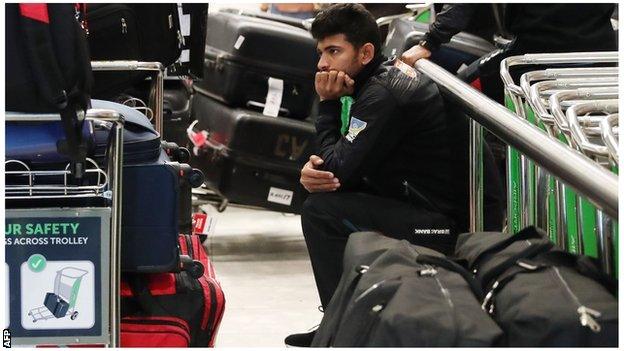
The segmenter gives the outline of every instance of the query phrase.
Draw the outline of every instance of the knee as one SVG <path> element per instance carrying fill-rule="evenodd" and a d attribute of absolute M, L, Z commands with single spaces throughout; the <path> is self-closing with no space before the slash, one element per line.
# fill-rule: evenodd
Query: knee
<path fill-rule="evenodd" d="M 314 193 L 309 195 L 302 205 L 301 214 L 302 217 L 309 217 L 316 216 L 324 212 L 329 204 L 328 197 L 326 193 Z"/>

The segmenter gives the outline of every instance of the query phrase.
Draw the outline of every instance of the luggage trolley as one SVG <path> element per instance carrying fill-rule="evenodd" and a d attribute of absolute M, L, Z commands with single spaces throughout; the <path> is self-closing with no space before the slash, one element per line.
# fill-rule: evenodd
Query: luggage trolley
<path fill-rule="evenodd" d="M 602 133 L 602 129 L 600 125 L 601 120 L 606 120 L 607 117 L 618 112 L 618 100 L 614 99 L 612 100 L 590 101 L 576 104 L 567 109 L 566 114 L 570 128 L 573 141 L 577 148 L 586 155 L 607 169 L 611 166 L 609 159 L 610 155 L 609 148 L 603 144 Z M 604 271 L 608 274 L 612 274 L 615 268 L 614 261 L 614 247 L 613 243 L 616 233 L 614 233 L 614 219 L 607 216 L 601 211 L 596 209 L 596 213 L 597 237 L 599 249 L 598 254 Z M 598 116 L 598 119 L 591 120 L 585 119 L 584 125 L 581 125 L 580 115 L 593 116 Z"/>
<path fill-rule="evenodd" d="M 88 271 L 73 267 L 66 267 L 56 272 L 53 295 L 60 300 L 59 302 L 63 305 L 67 306 L 65 312 L 60 315 L 55 314 L 48 306 L 42 306 L 33 309 L 27 314 L 33 318 L 33 322 L 40 320 L 45 320 L 53 318 L 62 318 L 70 315 L 70 320 L 75 320 L 78 316 L 79 312 L 75 308 L 76 301 L 78 296 L 80 286 L 82 279 L 88 272 Z"/>
<path fill-rule="evenodd" d="M 82 338 L 56 336 L 42 337 L 15 337 L 16 344 L 36 344 L 42 342 L 60 344 L 100 342 L 104 340 L 112 347 L 119 346 L 119 330 L 118 326 L 119 302 L 118 290 L 119 274 L 119 238 L 121 226 L 121 187 L 123 156 L 123 132 L 124 118 L 118 113 L 112 110 L 92 109 L 85 114 L 85 121 L 98 120 L 112 122 L 112 137 L 107 148 L 107 170 L 100 169 L 93 160 L 87 159 L 85 176 L 92 184 L 73 185 L 68 183 L 68 179 L 71 174 L 68 164 L 64 169 L 31 170 L 26 163 L 18 160 L 5 160 L 5 168 L 12 168 L 5 172 L 7 180 L 11 179 L 11 183 L 5 186 L 5 197 L 8 204 L 15 204 L 20 208 L 33 209 L 31 201 L 40 201 L 52 203 L 63 201 L 74 203 L 92 199 L 110 209 L 109 242 L 101 244 L 110 248 L 108 258 L 110 265 L 103 265 L 102 274 L 102 298 L 110 308 L 102 310 L 102 335 Z M 78 312 L 75 307 L 81 280 L 87 275 L 83 270 L 68 266 L 56 272 L 54 293 L 69 307 L 59 318 L 69 315 L 71 319 L 76 319 Z M 59 114 L 39 114 L 7 112 L 4 120 L 11 123 L 34 122 L 53 122 L 60 121 Z M 56 316 L 49 312 L 47 307 L 31 309 L 28 314 L 35 321 L 49 319 Z"/>
<path fill-rule="evenodd" d="M 617 69 L 611 68 L 563 68 L 529 72 L 522 75 L 520 83 L 530 107 L 527 107 L 528 113 L 534 113 L 538 124 L 552 139 L 564 141 L 568 140 L 564 132 L 557 124 L 548 104 L 548 97 L 562 90 L 578 88 L 592 88 L 583 90 L 589 92 L 594 88 L 617 87 Z M 536 220 L 539 227 L 547 229 L 552 240 L 562 248 L 566 248 L 570 242 L 566 237 L 566 227 L 574 216 L 568 217 L 568 208 L 577 204 L 573 202 L 567 203 L 565 194 L 572 192 L 567 190 L 565 185 L 538 166 L 536 172 L 536 203 L 537 207 Z M 578 99 L 586 99 L 597 95 L 602 90 L 595 90 L 596 94 L 580 94 Z M 613 98 L 613 89 L 604 89 L 604 97 Z M 582 228 L 582 216 L 577 216 L 578 222 L 578 228 Z M 583 248 L 578 244 L 578 250 Z M 575 243 L 581 243 L 579 239 Z M 539 82 L 533 84 L 534 80 Z M 581 204 L 586 205 L 586 201 Z"/>
<path fill-rule="evenodd" d="M 528 54 L 508 57 L 501 62 L 500 74 L 505 87 L 505 97 L 506 105 L 522 119 L 527 120 L 528 116 L 523 103 L 528 99 L 521 87 L 516 84 L 511 77 L 510 70 L 513 66 L 526 65 L 577 65 L 603 63 L 616 63 L 618 59 L 617 52 L 584 52 L 582 53 L 542 54 Z M 534 172 L 532 162 L 512 148 L 508 148 L 508 219 L 511 232 L 515 232 L 528 225 L 535 224 L 535 200 L 532 176 Z"/>
<path fill-rule="evenodd" d="M 596 223 L 596 208 L 586 199 L 579 196 L 560 182 L 557 189 L 560 207 L 560 213 L 564 213 L 563 219 L 576 226 L 575 228 L 568 227 L 568 240 L 575 240 L 578 244 L 578 252 L 583 253 L 588 249 L 596 252 L 596 256 L 600 255 L 596 247 L 597 237 L 601 235 L 595 232 Z M 555 127 L 559 134 L 559 138 L 571 148 L 578 149 L 577 144 L 574 142 L 569 121 L 563 110 L 575 105 L 584 101 L 605 101 L 618 98 L 617 86 L 612 86 L 556 91 L 550 96 L 548 102 L 555 123 Z M 584 124 L 599 121 L 596 116 L 582 117 L 578 120 Z M 570 210 L 581 212 L 577 215 L 568 215 L 564 212 Z"/>

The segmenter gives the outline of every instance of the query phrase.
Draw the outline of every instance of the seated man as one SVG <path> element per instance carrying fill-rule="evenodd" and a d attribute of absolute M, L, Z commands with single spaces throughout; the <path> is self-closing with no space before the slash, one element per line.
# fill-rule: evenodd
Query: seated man
<path fill-rule="evenodd" d="M 336 4 L 321 12 L 313 22 L 311 32 L 316 41 L 320 57 L 314 86 L 320 97 L 319 115 L 316 123 L 318 156 L 313 155 L 301 171 L 301 183 L 311 193 L 302 208 L 302 225 L 323 309 L 328 305 L 341 276 L 343 252 L 349 235 L 357 231 L 372 230 L 446 253 L 453 252 L 457 233 L 467 230 L 467 198 L 468 178 L 464 177 L 468 152 L 467 138 L 467 122 L 465 116 L 448 113 L 437 87 L 428 77 L 401 63 L 383 62 L 378 28 L 372 15 L 359 4 Z M 502 206 L 499 200 L 492 209 L 495 214 L 485 226 L 490 230 L 500 230 L 502 219 Z M 309 346 L 313 333 L 291 335 L 285 340 L 288 345 Z M 501 189 L 499 178 L 493 178 L 500 194 Z M 466 137 L 457 137 L 462 129 Z"/>

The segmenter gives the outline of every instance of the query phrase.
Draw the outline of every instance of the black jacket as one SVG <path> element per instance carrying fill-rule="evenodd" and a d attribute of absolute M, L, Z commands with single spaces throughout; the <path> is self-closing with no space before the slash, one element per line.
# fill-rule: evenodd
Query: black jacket
<path fill-rule="evenodd" d="M 341 103 L 337 100 L 324 101 L 320 103 L 319 114 L 316 125 L 319 156 L 324 160 L 323 169 L 333 172 L 341 183 L 340 191 L 365 191 L 414 203 L 404 195 L 403 180 L 407 182 L 435 206 L 434 210 L 448 215 L 455 219 L 465 216 L 467 208 L 467 158 L 468 154 L 467 139 L 467 122 L 463 115 L 448 114 L 437 86 L 426 76 L 414 71 L 414 79 L 387 62 L 382 64 L 379 58 L 372 62 L 355 78 L 354 104 L 351 109 L 350 131 L 344 137 L 340 132 Z M 500 202 L 500 192 L 497 197 Z"/>
<path fill-rule="evenodd" d="M 519 45 L 524 53 L 539 52 L 595 51 L 618 50 L 614 32 L 610 22 L 610 18 L 614 10 L 614 4 L 603 3 L 581 4 L 569 4 L 519 3 L 517 4 L 496 5 L 503 8 L 504 16 L 504 30 L 515 36 Z M 425 38 L 434 49 L 440 45 L 449 42 L 454 35 L 467 29 L 471 23 L 478 21 L 485 16 L 481 8 L 487 4 L 453 4 L 444 6 L 443 11 L 436 15 L 436 20 L 430 27 Z"/>

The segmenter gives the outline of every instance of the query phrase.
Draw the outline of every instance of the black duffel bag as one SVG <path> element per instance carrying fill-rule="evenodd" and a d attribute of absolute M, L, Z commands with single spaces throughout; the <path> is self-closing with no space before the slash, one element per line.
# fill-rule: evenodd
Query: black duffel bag
<path fill-rule="evenodd" d="M 494 346 L 502 336 L 502 332 L 480 307 L 478 300 L 482 291 L 466 270 L 436 251 L 370 232 L 351 234 L 346 248 L 344 273 L 311 346 L 361 347 L 366 346 L 380 347 L 475 346 Z"/>
<path fill-rule="evenodd" d="M 545 347 L 618 346 L 618 308 L 614 281 L 599 271 L 594 260 L 586 256 L 580 256 L 554 249 L 543 232 L 533 227 L 529 227 L 514 235 L 498 233 L 471 233 L 459 235 L 456 252 L 457 258 L 465 261 L 487 292 L 481 306 L 494 318 L 505 333 L 504 345 L 518 347 L 536 346 Z"/>

